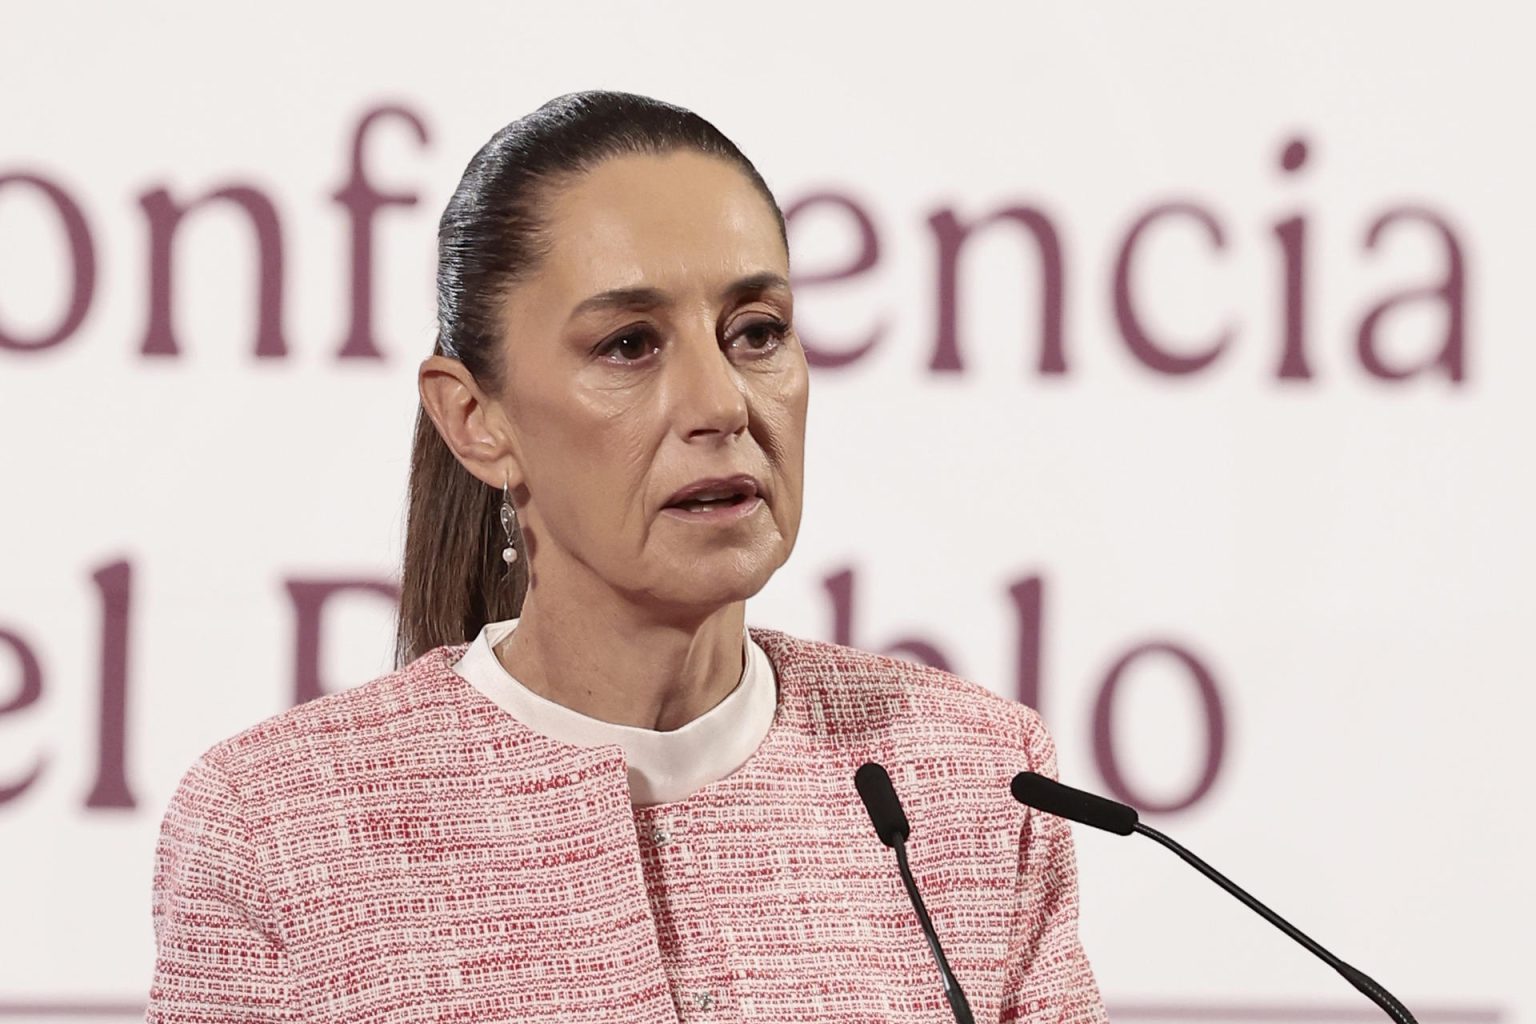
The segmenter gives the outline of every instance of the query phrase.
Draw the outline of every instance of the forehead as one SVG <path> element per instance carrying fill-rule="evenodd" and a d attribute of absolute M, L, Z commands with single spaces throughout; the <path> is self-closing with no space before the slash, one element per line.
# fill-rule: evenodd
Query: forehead
<path fill-rule="evenodd" d="M 549 204 L 547 226 L 550 248 L 539 275 L 547 298 L 577 301 L 599 290 L 644 286 L 683 292 L 695 288 L 712 288 L 749 274 L 773 270 L 787 277 L 787 256 L 773 209 L 742 170 L 724 159 L 687 151 L 657 155 L 626 155 L 608 160 L 556 192 Z"/>

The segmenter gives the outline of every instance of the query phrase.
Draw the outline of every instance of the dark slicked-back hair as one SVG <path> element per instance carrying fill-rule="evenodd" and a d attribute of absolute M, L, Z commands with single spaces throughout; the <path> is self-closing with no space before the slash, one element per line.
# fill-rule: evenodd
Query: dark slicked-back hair
<path fill-rule="evenodd" d="M 754 165 L 712 124 L 691 111 L 640 95 L 591 90 L 560 96 L 498 131 L 470 161 L 439 222 L 437 282 L 438 332 L 434 353 L 459 360 L 487 393 L 499 394 L 502 387 L 503 300 L 509 288 L 534 272 L 550 249 L 546 212 L 549 198 L 561 186 L 610 158 L 631 154 L 660 154 L 688 150 L 725 159 L 740 168 L 769 204 L 785 237 L 783 214 Z M 527 556 L 518 537 L 519 556 L 509 574 L 499 552 L 505 544 L 498 516 L 501 495 L 460 466 L 422 408 L 416 418 L 411 462 L 396 657 L 401 665 L 439 645 L 467 642 L 487 623 L 518 616 L 527 587 Z"/>

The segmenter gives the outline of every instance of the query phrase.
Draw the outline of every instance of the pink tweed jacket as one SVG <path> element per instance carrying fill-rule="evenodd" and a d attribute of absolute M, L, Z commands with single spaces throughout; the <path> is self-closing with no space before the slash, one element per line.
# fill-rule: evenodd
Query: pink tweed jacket
<path fill-rule="evenodd" d="M 531 732 L 450 670 L 464 648 L 440 647 L 391 675 L 287 711 L 211 748 L 185 775 L 163 819 L 153 877 L 153 917 L 158 953 L 147 1012 L 148 1022 L 637 1022 L 943 1022 L 951 1020 L 935 968 L 900 882 L 892 852 L 878 841 L 851 781 L 859 764 L 874 759 L 888 766 L 911 822 L 910 861 L 948 956 L 979 1021 L 1105 1022 L 1105 1013 L 1077 934 L 1077 893 L 1070 831 L 1059 819 L 1026 811 L 1009 797 L 1008 780 L 1021 768 L 1055 774 L 1053 744 L 1033 711 L 945 673 L 845 648 L 754 629 L 780 683 L 776 720 L 759 750 L 737 772 L 678 803 L 632 809 L 619 747 L 568 747 Z"/>

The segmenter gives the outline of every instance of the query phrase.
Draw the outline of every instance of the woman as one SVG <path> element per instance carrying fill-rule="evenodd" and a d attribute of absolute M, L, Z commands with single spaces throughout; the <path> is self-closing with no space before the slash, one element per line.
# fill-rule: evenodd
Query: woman
<path fill-rule="evenodd" d="M 163 822 L 155 879 L 156 966 L 149 1021 L 943 1021 L 950 1011 L 889 851 L 875 838 L 851 779 L 865 760 L 889 765 L 915 829 L 911 859 L 945 949 L 978 1020 L 1103 1021 L 1103 1010 L 1076 934 L 1075 870 L 1067 826 L 1014 804 L 1006 783 L 1022 767 L 1054 772 L 1052 743 L 1033 712 L 939 671 L 744 626 L 744 604 L 788 557 L 799 527 L 808 369 L 794 329 L 784 220 L 762 178 L 729 141 L 696 115 L 640 96 L 591 92 L 559 98 L 499 132 L 471 162 L 440 223 L 438 351 L 421 366 L 396 673 L 281 714 L 211 749 L 185 777 Z"/>

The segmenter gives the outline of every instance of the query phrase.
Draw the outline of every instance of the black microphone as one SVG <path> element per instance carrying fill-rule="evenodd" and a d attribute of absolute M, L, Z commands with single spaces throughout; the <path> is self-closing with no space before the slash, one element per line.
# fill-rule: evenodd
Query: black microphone
<path fill-rule="evenodd" d="M 1140 833 L 1166 847 L 1330 966 L 1389 1015 L 1397 1024 L 1418 1024 L 1404 1005 L 1370 977 L 1340 959 L 1174 840 L 1139 821 L 1137 812 L 1129 806 L 1073 788 L 1026 770 L 1014 776 L 1010 787 L 1014 798 L 1026 806 L 1076 822 L 1121 835 Z"/>
<path fill-rule="evenodd" d="M 867 762 L 857 769 L 854 779 L 856 788 L 864 804 L 880 840 L 895 850 L 903 883 L 939 969 L 945 994 L 957 1024 L 974 1024 L 974 1019 L 967 1000 L 947 961 L 908 864 L 905 843 L 910 834 L 910 827 L 887 771 L 879 763 Z"/>

